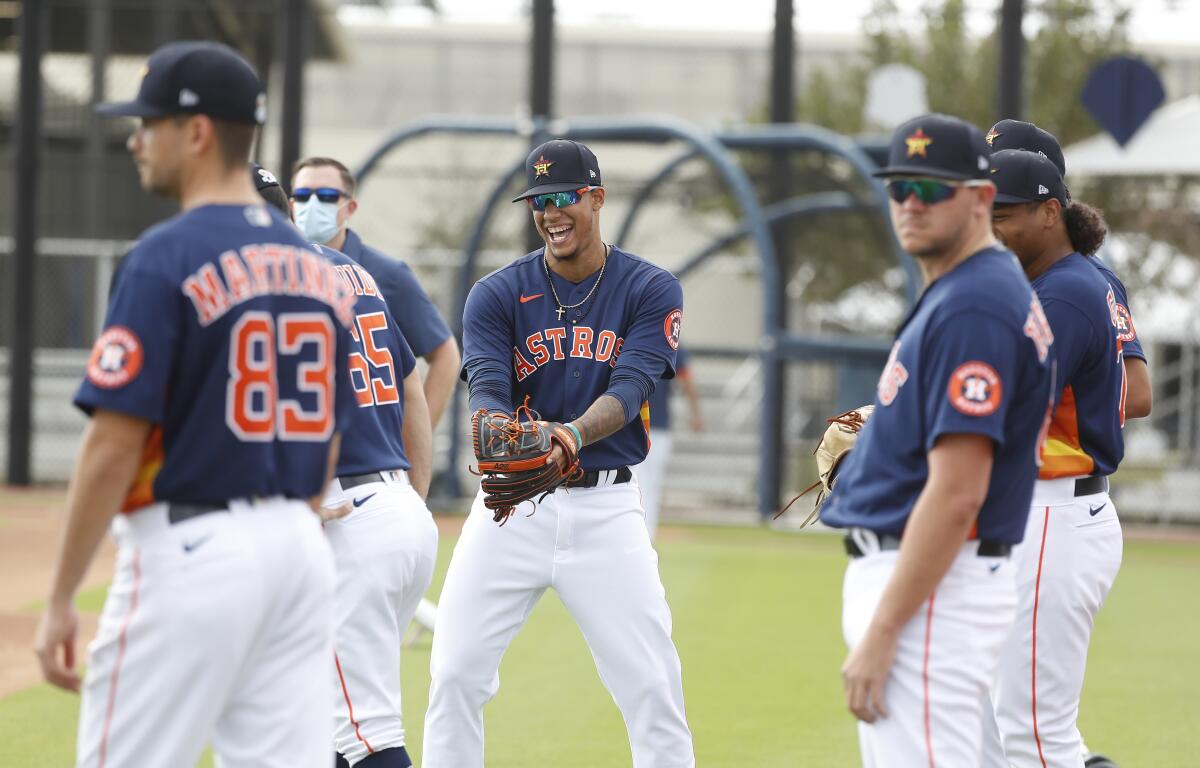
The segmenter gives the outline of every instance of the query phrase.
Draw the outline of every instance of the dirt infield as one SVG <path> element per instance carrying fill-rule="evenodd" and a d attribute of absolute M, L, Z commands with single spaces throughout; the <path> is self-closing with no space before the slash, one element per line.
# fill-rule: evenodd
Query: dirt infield
<path fill-rule="evenodd" d="M 29 605 L 45 599 L 47 594 L 64 518 L 64 494 L 63 490 L 21 490 L 3 487 L 0 491 L 0 697 L 40 682 L 41 678 L 31 648 L 39 613 Z M 106 537 L 99 553 L 84 582 L 83 590 L 106 584 L 111 578 L 115 549 L 110 539 Z M 81 655 L 94 635 L 97 616 L 82 615 L 78 651 Z"/>
<path fill-rule="evenodd" d="M 0 698 L 41 682 L 41 677 L 31 647 L 40 612 L 30 606 L 46 599 L 65 515 L 65 492 L 62 488 L 29 490 L 0 486 Z M 105 585 L 111 580 L 115 558 L 115 544 L 106 536 L 80 591 Z M 87 644 L 94 637 L 98 616 L 81 612 L 81 630 L 77 648 L 78 658 L 83 659 Z M 438 516 L 439 531 L 444 535 L 457 536 L 464 518 L 456 516 Z"/>

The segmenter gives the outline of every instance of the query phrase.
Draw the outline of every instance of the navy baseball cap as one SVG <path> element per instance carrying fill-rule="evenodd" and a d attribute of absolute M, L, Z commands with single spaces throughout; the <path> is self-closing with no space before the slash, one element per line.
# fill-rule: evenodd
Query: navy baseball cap
<path fill-rule="evenodd" d="M 274 174 L 256 163 L 250 161 L 249 166 L 251 177 L 260 196 L 268 203 L 280 211 L 287 218 L 291 217 L 288 195 Z"/>
<path fill-rule="evenodd" d="M 512 201 L 516 202 L 540 194 L 578 190 L 584 187 L 601 187 L 602 183 L 596 155 L 586 145 L 571 140 L 555 139 L 538 146 L 529 153 L 526 163 L 528 189 Z"/>
<path fill-rule="evenodd" d="M 959 118 L 943 114 L 934 113 L 912 119 L 896 129 L 890 144 L 887 165 L 873 173 L 876 177 L 897 176 L 914 176 L 963 181 L 989 178 L 989 149 L 983 133 L 976 127 Z"/>
<path fill-rule="evenodd" d="M 156 118 L 180 114 L 200 114 L 228 122 L 263 125 L 266 118 L 265 93 L 260 79 L 249 63 L 230 47 L 216 42 L 184 41 L 170 43 L 159 48 L 151 54 L 142 73 L 142 80 L 136 97 L 133 101 L 103 103 L 96 106 L 97 113 L 113 116 Z"/>
<path fill-rule="evenodd" d="M 1019 149 L 1005 149 L 994 153 L 991 157 L 991 177 L 997 188 L 994 204 L 1003 205 L 1030 202 L 1044 202 L 1054 198 L 1066 207 L 1068 199 L 1062 178 L 1053 162 L 1041 153 Z"/>
<path fill-rule="evenodd" d="M 275 175 L 255 162 L 249 162 L 249 168 L 251 173 L 252 179 L 255 183 L 257 190 L 261 192 L 266 189 L 274 187 L 283 188 Z"/>
<path fill-rule="evenodd" d="M 1008 149 L 1021 149 L 1038 153 L 1048 158 L 1056 167 L 1061 176 L 1065 176 L 1066 172 L 1064 155 L 1058 140 L 1050 133 L 1032 123 L 1011 119 L 1005 119 L 995 124 L 986 135 L 986 139 L 993 152 Z"/>

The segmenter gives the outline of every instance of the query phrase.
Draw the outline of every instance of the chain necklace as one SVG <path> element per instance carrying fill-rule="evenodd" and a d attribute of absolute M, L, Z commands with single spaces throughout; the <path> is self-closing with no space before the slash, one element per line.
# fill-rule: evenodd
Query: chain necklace
<path fill-rule="evenodd" d="M 566 310 L 576 308 L 586 304 L 596 291 L 603 277 L 608 257 L 611 251 L 611 245 L 605 244 L 605 257 L 595 283 L 584 298 L 576 304 L 566 305 L 562 303 L 558 296 L 552 279 L 550 273 L 545 253 L 543 255 L 543 265 L 550 288 L 557 307 L 556 311 L 559 322 L 561 321 Z"/>

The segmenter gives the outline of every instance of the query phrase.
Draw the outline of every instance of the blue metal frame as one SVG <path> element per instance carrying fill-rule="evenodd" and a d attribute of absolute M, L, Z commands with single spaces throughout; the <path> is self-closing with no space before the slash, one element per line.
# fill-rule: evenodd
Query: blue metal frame
<path fill-rule="evenodd" d="M 763 284 L 773 285 L 782 279 L 770 223 L 788 217 L 878 207 L 887 212 L 886 196 L 882 185 L 870 175 L 875 166 L 851 140 L 816 126 L 772 125 L 708 134 L 679 119 L 653 117 L 631 119 L 562 121 L 553 123 L 458 117 L 430 117 L 397 132 L 382 143 L 356 171 L 361 185 L 387 154 L 413 138 L 433 134 L 534 136 L 545 132 L 578 140 L 626 141 L 648 143 L 683 141 L 689 148 L 672 159 L 638 190 L 616 240 L 620 243 L 631 230 L 642 203 L 684 163 L 700 156 L 708 161 L 727 186 L 742 214 L 742 226 L 706 247 L 675 272 L 681 277 L 738 239 L 751 237 L 759 254 Z M 865 202 L 844 191 L 795 197 L 764 209 L 746 174 L 730 155 L 733 149 L 814 150 L 844 158 L 868 184 L 873 197 Z M 760 432 L 763 444 L 769 444 L 784 420 L 780 372 L 786 359 L 823 359 L 840 356 L 875 358 L 883 347 L 879 342 L 847 337 L 798 337 L 781 328 L 782 309 L 775 291 L 765 290 L 762 308 L 763 337 L 759 348 L 765 376 Z M 465 249 L 451 324 L 458 338 L 462 333 L 462 315 L 491 215 L 523 168 L 523 156 L 498 180 L 481 209 Z M 777 509 L 782 475 L 782 457 L 768 457 L 759 478 L 759 512 L 765 517 Z M 908 303 L 915 302 L 919 283 L 916 266 L 892 236 L 893 251 L 906 274 Z M 451 409 L 451 464 L 457 455 L 462 437 L 461 386 Z M 444 490 L 457 494 L 457 474 L 452 468 L 443 474 Z"/>

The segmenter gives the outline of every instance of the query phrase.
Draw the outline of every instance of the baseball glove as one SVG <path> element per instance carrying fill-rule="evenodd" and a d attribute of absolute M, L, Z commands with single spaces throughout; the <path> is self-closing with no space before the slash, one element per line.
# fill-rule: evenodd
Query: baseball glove
<path fill-rule="evenodd" d="M 800 527 L 806 526 L 816 519 L 820 505 L 834 486 L 839 465 L 853 447 L 859 433 L 873 413 L 874 405 L 866 405 L 825 420 L 829 425 L 814 451 L 818 472 L 818 481 L 793 498 L 775 517 L 779 518 L 797 500 L 817 488 L 821 489 L 815 499 L 813 508 Z"/>
<path fill-rule="evenodd" d="M 560 423 L 539 420 L 538 415 L 524 404 L 513 413 L 477 411 L 472 416 L 473 445 L 477 464 L 476 474 L 481 475 L 485 506 L 494 513 L 494 520 L 503 525 L 518 505 L 526 501 L 540 501 L 564 483 L 582 475 L 579 457 L 580 444 L 575 430 Z M 555 445 L 560 447 L 566 459 L 564 468 L 550 458 Z"/>

